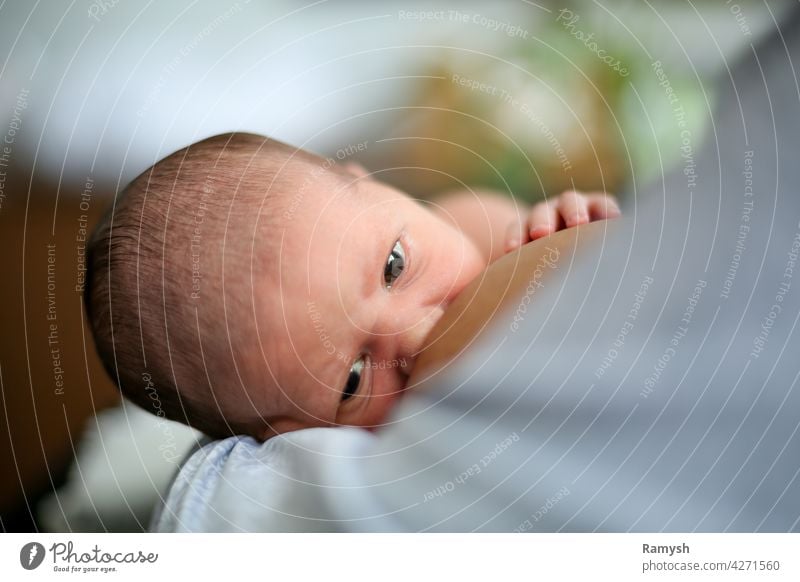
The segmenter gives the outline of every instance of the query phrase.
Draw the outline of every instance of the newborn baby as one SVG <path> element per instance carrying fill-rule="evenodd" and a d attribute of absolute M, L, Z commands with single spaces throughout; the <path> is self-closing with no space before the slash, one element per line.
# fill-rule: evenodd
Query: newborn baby
<path fill-rule="evenodd" d="M 332 162 L 261 136 L 237 133 L 212 137 L 172 154 L 143 173 L 128 186 L 96 230 L 89 251 L 86 297 L 87 310 L 101 359 L 125 396 L 153 413 L 188 424 L 215 438 L 245 433 L 260 440 L 301 428 L 332 425 L 379 426 L 402 391 L 428 332 L 458 292 L 493 260 L 529 241 L 566 227 L 620 215 L 615 200 L 607 195 L 570 192 L 529 209 L 521 209 L 510 198 L 485 192 L 452 193 L 427 206 L 369 176 L 360 166 L 336 166 Z"/>

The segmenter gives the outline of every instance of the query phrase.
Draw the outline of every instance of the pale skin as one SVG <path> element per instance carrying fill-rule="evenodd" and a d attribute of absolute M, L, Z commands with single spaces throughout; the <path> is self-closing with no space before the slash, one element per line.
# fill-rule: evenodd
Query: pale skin
<path fill-rule="evenodd" d="M 601 192 L 588 192 L 566 191 L 554 198 L 540 202 L 530 207 L 519 204 L 507 196 L 492 192 L 478 191 L 474 192 L 457 192 L 446 195 L 437 201 L 437 212 L 454 220 L 457 225 L 478 247 L 490 263 L 525 244 L 564 229 L 620 216 L 619 207 L 614 197 Z"/>
<path fill-rule="evenodd" d="M 470 282 L 481 277 L 489 264 L 522 245 L 562 229 L 619 216 L 616 200 L 606 194 L 569 192 L 527 209 L 505 196 L 489 192 L 454 192 L 426 206 L 374 179 L 358 166 L 348 166 L 353 181 L 335 191 L 323 180 L 318 189 L 310 189 L 295 217 L 285 223 L 279 261 L 271 261 L 281 286 L 260 292 L 257 308 L 263 319 L 261 350 L 274 382 L 261 382 L 262 392 L 240 406 L 243 415 L 256 410 L 265 423 L 260 438 L 313 426 L 348 425 L 370 427 L 380 426 L 401 394 L 428 335 L 447 308 Z"/>

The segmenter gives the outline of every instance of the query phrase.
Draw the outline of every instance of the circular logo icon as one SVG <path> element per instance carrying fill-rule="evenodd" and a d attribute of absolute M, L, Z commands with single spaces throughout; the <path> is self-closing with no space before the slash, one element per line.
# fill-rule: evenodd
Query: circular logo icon
<path fill-rule="evenodd" d="M 35 542 L 29 542 L 23 546 L 20 552 L 20 562 L 23 568 L 27 570 L 32 570 L 41 565 L 45 557 L 45 549 L 42 544 Z"/>

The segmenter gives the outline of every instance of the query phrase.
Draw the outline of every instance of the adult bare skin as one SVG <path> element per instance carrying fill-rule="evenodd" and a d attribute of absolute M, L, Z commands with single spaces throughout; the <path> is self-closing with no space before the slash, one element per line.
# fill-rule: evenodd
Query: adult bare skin
<path fill-rule="evenodd" d="M 493 263 L 478 277 L 468 285 L 450 305 L 428 335 L 422 354 L 418 358 L 407 386 L 414 387 L 433 377 L 468 350 L 490 321 L 499 313 L 515 309 L 520 303 L 532 281 L 533 292 L 528 309 L 535 309 L 535 290 L 540 285 L 558 284 L 565 271 L 581 248 L 601 244 L 603 238 L 620 227 L 619 220 L 612 219 L 563 230 L 526 244 Z"/>

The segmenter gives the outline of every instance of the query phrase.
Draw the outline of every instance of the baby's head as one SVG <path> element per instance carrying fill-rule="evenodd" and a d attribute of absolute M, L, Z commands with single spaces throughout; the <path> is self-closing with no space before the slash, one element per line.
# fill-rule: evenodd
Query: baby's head
<path fill-rule="evenodd" d="M 227 134 L 201 141 L 158 162 L 128 185 L 94 235 L 90 249 L 87 308 L 100 355 L 126 397 L 157 414 L 186 423 L 214 437 L 245 433 L 260 439 L 304 427 L 337 425 L 378 426 L 400 394 L 428 332 L 448 304 L 486 264 L 473 244 L 451 224 L 402 193 L 358 172 L 344 170 L 329 161 L 264 137 L 248 134 Z"/>

